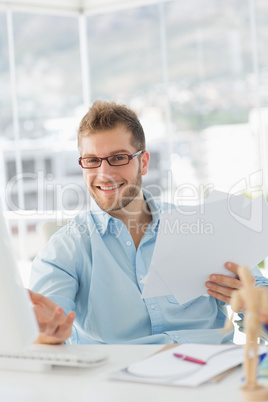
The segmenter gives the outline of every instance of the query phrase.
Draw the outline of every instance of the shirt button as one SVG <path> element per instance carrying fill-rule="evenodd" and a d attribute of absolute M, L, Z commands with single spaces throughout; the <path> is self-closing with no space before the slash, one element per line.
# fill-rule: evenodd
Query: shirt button
<path fill-rule="evenodd" d="M 127 241 L 126 244 L 126 245 L 130 246 L 131 245 L 131 241 Z"/>
<path fill-rule="evenodd" d="M 154 310 L 155 310 L 156 306 L 155 305 L 151 305 L 151 309 Z"/>
<path fill-rule="evenodd" d="M 143 274 L 139 275 L 140 280 L 141 280 L 145 277 L 142 275 Z"/>

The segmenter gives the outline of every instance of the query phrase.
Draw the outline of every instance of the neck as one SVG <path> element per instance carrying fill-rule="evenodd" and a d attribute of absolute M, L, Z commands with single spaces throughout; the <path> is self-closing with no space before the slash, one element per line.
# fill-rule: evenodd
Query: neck
<path fill-rule="evenodd" d="M 128 228 L 139 225 L 145 224 L 151 221 L 152 219 L 150 211 L 144 199 L 142 190 L 140 190 L 139 194 L 132 200 L 130 204 L 123 209 L 118 210 L 109 212 L 110 215 L 116 218 L 121 220 Z"/>
<path fill-rule="evenodd" d="M 113 211 L 110 215 L 121 220 L 126 226 L 132 238 L 136 248 L 137 249 L 144 234 L 148 226 L 152 219 L 152 216 L 148 206 L 143 197 L 142 190 L 139 194 L 124 210 Z"/>

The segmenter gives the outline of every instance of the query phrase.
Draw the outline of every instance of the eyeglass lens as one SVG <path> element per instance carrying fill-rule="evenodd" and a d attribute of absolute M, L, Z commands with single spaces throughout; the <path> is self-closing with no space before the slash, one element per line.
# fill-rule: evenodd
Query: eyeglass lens
<path fill-rule="evenodd" d="M 127 155 L 121 154 L 123 155 L 113 155 L 107 158 L 109 163 L 113 166 L 118 166 L 122 165 L 127 164 L 129 163 L 129 159 Z M 92 167 L 90 168 L 99 167 L 101 164 L 101 160 L 100 158 L 92 157 L 91 158 L 87 158 L 82 160 L 82 163 L 84 167 Z"/>

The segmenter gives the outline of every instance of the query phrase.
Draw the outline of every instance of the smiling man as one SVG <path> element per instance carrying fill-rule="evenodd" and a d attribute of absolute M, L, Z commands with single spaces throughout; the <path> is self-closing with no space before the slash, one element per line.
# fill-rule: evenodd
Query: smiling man
<path fill-rule="evenodd" d="M 96 101 L 81 121 L 78 133 L 79 162 L 81 166 L 85 183 L 93 200 L 90 211 L 83 211 L 68 225 L 57 232 L 34 260 L 31 281 L 31 286 L 34 292 L 30 292 L 40 329 L 39 343 L 60 343 L 70 337 L 72 343 L 217 343 L 230 342 L 233 334 L 225 334 L 218 330 L 224 326 L 225 317 L 221 307 L 230 301 L 233 291 L 241 287 L 237 264 L 226 263 L 226 275 L 212 274 L 206 284 L 209 296 L 202 296 L 181 306 L 171 295 L 142 300 L 141 295 L 143 287 L 142 280 L 148 271 L 156 239 L 161 210 L 172 206 L 158 204 L 149 193 L 142 189 L 142 176 L 148 172 L 149 154 L 146 149 L 143 129 L 135 113 L 128 107 L 114 103 Z M 267 286 L 267 281 L 256 267 L 252 272 L 257 286 Z M 231 272 L 236 274 L 235 278 L 227 274 Z"/>
<path fill-rule="evenodd" d="M 134 147 L 131 143 L 131 133 L 127 132 L 123 125 L 119 125 L 118 127 L 102 133 L 102 142 L 99 141 L 99 137 L 93 136 L 90 140 L 82 134 L 79 146 L 81 152 L 84 156 L 79 158 L 79 162 L 83 169 L 83 173 L 84 179 L 91 196 L 94 199 L 101 209 L 109 213 L 120 210 L 135 202 L 135 198 L 141 193 L 141 175 L 146 173 L 149 157 L 148 152 L 141 150 L 133 153 Z M 136 164 L 134 160 L 131 165 L 129 162 L 140 155 L 142 156 L 142 162 L 143 166 L 141 167 L 139 157 Z M 119 149 L 121 142 L 126 143 L 125 149 Z M 100 158 L 95 155 L 110 154 L 105 158 Z M 135 164 L 136 169 L 133 169 L 133 164 Z M 107 163 L 103 162 L 105 159 Z"/>

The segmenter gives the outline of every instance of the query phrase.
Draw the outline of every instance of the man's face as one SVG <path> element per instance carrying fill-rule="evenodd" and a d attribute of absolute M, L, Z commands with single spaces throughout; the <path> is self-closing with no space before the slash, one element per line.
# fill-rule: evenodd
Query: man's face
<path fill-rule="evenodd" d="M 110 166 L 106 160 L 103 161 L 100 167 L 92 169 L 83 169 L 83 177 L 91 196 L 103 211 L 109 212 L 121 210 L 126 207 L 130 208 L 135 201 L 135 197 L 141 192 L 141 176 L 146 174 L 149 160 L 149 156 L 147 150 L 144 153 L 130 160 L 129 164 L 121 166 Z M 124 126 L 120 125 L 115 128 L 86 136 L 81 137 L 80 141 L 81 157 L 106 157 L 117 154 L 126 154 L 131 155 L 138 151 L 131 143 L 132 135 Z"/>

